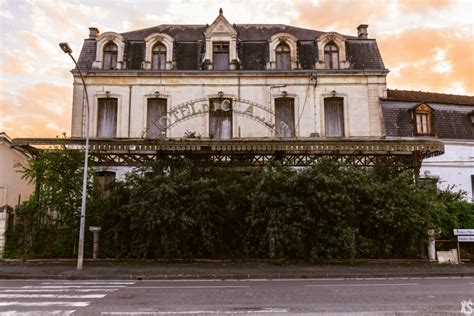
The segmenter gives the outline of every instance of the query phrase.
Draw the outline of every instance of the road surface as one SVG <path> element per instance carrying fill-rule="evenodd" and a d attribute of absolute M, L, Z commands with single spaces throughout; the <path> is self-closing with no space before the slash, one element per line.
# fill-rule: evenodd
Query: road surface
<path fill-rule="evenodd" d="M 153 281 L 81 280 L 76 281 L 60 280 L 0 280 L 0 315 L 53 315 L 57 316 L 68 315 L 296 315 L 344 315 L 348 314 L 361 315 L 462 315 L 461 310 L 464 304 L 464 312 L 469 312 L 469 306 L 474 310 L 474 304 L 470 305 L 469 300 L 474 301 L 474 278 L 432 278 L 350 279 L 278 280 L 224 280 L 220 281 L 208 280 Z"/>

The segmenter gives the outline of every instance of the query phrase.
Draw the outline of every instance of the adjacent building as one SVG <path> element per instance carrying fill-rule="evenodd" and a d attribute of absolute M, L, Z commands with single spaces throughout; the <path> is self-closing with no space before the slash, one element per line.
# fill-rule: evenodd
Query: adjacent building
<path fill-rule="evenodd" d="M 26 166 L 31 156 L 25 151 L 20 148 L 13 148 L 11 145 L 13 140 L 5 133 L 0 131 L 0 259 L 2 256 L 5 243 L 5 237 L 4 235 L 8 225 L 13 225 L 14 221 L 14 210 L 22 201 L 27 200 L 34 190 L 34 184 L 28 183 L 26 180 L 22 179 L 22 174 L 18 172 L 19 168 L 15 165 L 20 164 Z"/>
<path fill-rule="evenodd" d="M 385 131 L 387 139 L 435 139 L 444 142 L 445 155 L 429 158 L 423 161 L 421 172 L 422 177 L 437 177 L 440 188 L 449 188 L 456 191 L 461 190 L 466 192 L 467 200 L 473 201 L 474 191 L 474 96 L 444 94 L 415 91 L 393 90 L 388 89 L 387 97 L 381 100 L 385 124 Z"/>

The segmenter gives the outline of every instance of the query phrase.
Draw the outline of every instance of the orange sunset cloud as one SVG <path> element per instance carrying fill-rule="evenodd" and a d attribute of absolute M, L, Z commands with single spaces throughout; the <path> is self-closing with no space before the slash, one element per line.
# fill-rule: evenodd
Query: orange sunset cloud
<path fill-rule="evenodd" d="M 78 3 L 71 0 L 43 0 L 19 2 L 11 0 L 0 1 L 0 127 L 12 137 L 53 137 L 66 131 L 69 135 L 72 100 L 72 77 L 69 71 L 74 67 L 72 61 L 59 50 L 58 42 L 68 41 L 73 49 L 73 55 L 78 58 L 84 40 L 88 35 L 88 27 L 95 26 L 102 32 L 110 31 L 123 32 L 163 24 L 210 24 L 216 18 L 219 8 L 223 8 L 225 17 L 232 23 L 278 23 L 325 31 L 333 31 L 348 35 L 356 35 L 356 27 L 360 24 L 369 24 L 369 37 L 377 40 L 385 65 L 390 71 L 387 77 L 388 88 L 395 89 L 421 90 L 441 93 L 474 94 L 474 40 L 473 36 L 474 2 L 466 0 L 335 0 L 223 1 L 214 0 L 162 1 L 99 1 Z"/>

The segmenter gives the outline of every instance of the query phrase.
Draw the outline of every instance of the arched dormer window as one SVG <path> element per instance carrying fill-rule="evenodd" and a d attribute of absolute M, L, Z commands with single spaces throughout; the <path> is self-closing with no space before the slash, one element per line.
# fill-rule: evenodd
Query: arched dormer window
<path fill-rule="evenodd" d="M 117 46 L 112 42 L 108 42 L 104 48 L 103 55 L 103 69 L 109 70 L 112 69 L 117 69 L 117 60 L 118 50 Z"/>
<path fill-rule="evenodd" d="M 142 69 L 165 70 L 169 70 L 173 69 L 173 47 L 174 39 L 170 36 L 166 34 L 162 33 L 153 33 L 145 38 L 145 42 L 146 46 L 145 51 L 145 59 L 142 64 Z"/>
<path fill-rule="evenodd" d="M 318 47 L 318 55 L 319 57 L 315 64 L 315 69 L 346 69 L 350 67 L 350 63 L 346 59 L 346 54 L 345 37 L 339 34 L 334 32 L 326 33 L 321 35 L 316 39 L 316 43 Z"/>
<path fill-rule="evenodd" d="M 435 129 L 434 129 L 432 116 L 433 110 L 427 103 L 423 102 L 412 108 L 413 118 L 414 123 L 413 126 L 413 134 L 416 136 L 435 136 Z"/>
<path fill-rule="evenodd" d="M 283 43 L 281 43 L 276 47 L 275 51 L 276 57 L 276 69 L 279 70 L 287 70 L 291 69 L 291 63 L 290 48 L 287 44 Z"/>
<path fill-rule="evenodd" d="M 287 33 L 278 33 L 269 38 L 269 50 L 270 54 L 269 58 L 269 62 L 267 65 L 267 69 L 287 69 L 289 70 L 298 68 L 297 55 L 297 38 L 291 34 Z"/>
<path fill-rule="evenodd" d="M 124 38 L 120 34 L 113 32 L 106 32 L 97 37 L 97 41 L 96 60 L 92 63 L 92 68 L 97 69 L 125 69 L 125 64 L 123 59 L 125 46 Z"/>
<path fill-rule="evenodd" d="M 331 42 L 325 45 L 324 52 L 325 68 L 328 69 L 338 69 L 339 67 L 339 51 L 336 45 L 332 42 Z"/>
<path fill-rule="evenodd" d="M 159 43 L 158 43 L 154 45 L 152 52 L 152 69 L 155 70 L 162 70 L 166 69 L 166 48 L 163 44 Z"/>

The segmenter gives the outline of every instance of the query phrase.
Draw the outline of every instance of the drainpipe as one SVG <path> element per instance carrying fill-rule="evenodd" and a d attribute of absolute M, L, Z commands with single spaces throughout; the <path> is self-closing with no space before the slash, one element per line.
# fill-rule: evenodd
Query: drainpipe
<path fill-rule="evenodd" d="M 131 106 L 132 100 L 131 102 L 132 92 L 132 86 L 129 86 L 129 99 L 128 116 L 128 138 L 130 138 L 131 130 Z"/>

